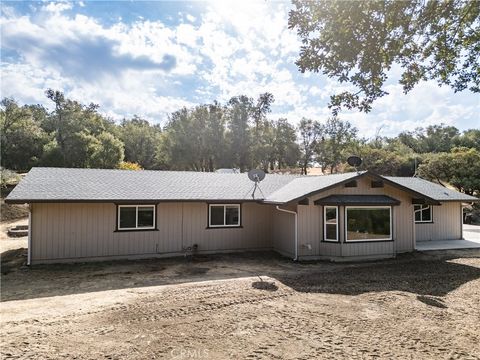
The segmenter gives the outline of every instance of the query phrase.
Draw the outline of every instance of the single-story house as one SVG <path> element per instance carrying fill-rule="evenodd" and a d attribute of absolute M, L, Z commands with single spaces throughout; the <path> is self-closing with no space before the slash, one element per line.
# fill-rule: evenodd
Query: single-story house
<path fill-rule="evenodd" d="M 398 253 L 415 251 L 417 241 L 427 240 L 462 239 L 462 204 L 480 200 L 419 178 L 380 176 L 370 172 L 354 172 L 321 176 L 267 175 L 256 190 L 246 174 L 167 171 L 135 171 L 95 169 L 33 168 L 6 199 L 6 203 L 28 203 L 30 207 L 28 257 L 29 264 L 127 258 L 177 256 L 193 250 L 199 253 L 211 253 L 253 250 L 273 250 L 294 259 L 319 259 L 342 260 L 394 257 Z"/>

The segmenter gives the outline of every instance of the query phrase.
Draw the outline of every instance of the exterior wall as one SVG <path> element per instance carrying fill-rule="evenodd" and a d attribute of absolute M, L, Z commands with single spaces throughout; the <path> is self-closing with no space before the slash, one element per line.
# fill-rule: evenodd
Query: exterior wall
<path fill-rule="evenodd" d="M 292 214 L 280 211 L 273 207 L 272 220 L 273 218 L 272 245 L 273 249 L 285 256 L 292 257 L 293 259 L 295 252 L 295 216 Z M 281 208 L 286 210 L 297 211 L 296 207 L 289 207 L 281 206 Z"/>
<path fill-rule="evenodd" d="M 462 206 L 461 202 L 445 202 L 438 206 L 433 206 L 432 209 L 433 223 L 423 223 L 415 224 L 416 240 L 419 241 L 440 240 L 457 239 L 462 239 L 463 236 L 462 231 Z"/>
<path fill-rule="evenodd" d="M 273 249 L 286 256 L 295 257 L 295 215 L 276 210 L 275 206 L 246 202 L 242 204 L 240 228 L 207 228 L 208 216 L 208 204 L 198 202 L 158 203 L 156 214 L 158 231 L 116 231 L 117 211 L 114 203 L 32 203 L 31 228 L 31 263 L 52 262 L 64 260 L 82 261 L 112 257 L 148 257 L 162 255 L 181 255 L 184 248 L 197 244 L 199 253 L 245 250 Z M 415 241 L 427 240 L 458 239 L 462 237 L 461 202 L 449 202 L 433 208 L 433 224 L 414 224 L 412 197 L 407 193 L 385 184 L 385 188 L 371 188 L 371 179 L 365 177 L 357 180 L 357 188 L 346 188 L 342 185 L 309 197 L 309 205 L 293 205 L 281 207 L 298 213 L 298 252 L 300 259 L 326 258 L 333 259 L 356 259 L 393 256 L 397 253 L 414 251 Z M 377 242 L 345 243 L 344 234 L 344 206 L 339 206 L 339 243 L 323 242 L 323 207 L 314 205 L 315 200 L 333 194 L 384 194 L 399 200 L 402 204 L 392 207 L 393 227 L 393 241 Z"/>
<path fill-rule="evenodd" d="M 207 217 L 208 205 L 204 203 L 160 203 L 156 209 L 158 231 L 141 231 L 115 232 L 117 215 L 115 203 L 46 203 L 32 205 L 32 263 L 69 259 L 86 260 L 105 257 L 137 257 L 160 254 L 181 254 L 183 247 L 198 244 L 198 252 L 271 248 L 272 218 L 272 207 L 253 203 L 243 203 L 241 215 L 242 228 L 218 229 L 207 229 Z"/>
<path fill-rule="evenodd" d="M 405 192 L 385 184 L 385 188 L 371 188 L 371 179 L 366 176 L 357 180 L 357 188 L 346 188 L 342 185 L 309 197 L 309 205 L 299 205 L 299 254 L 304 258 L 324 257 L 328 258 L 345 257 L 381 257 L 392 256 L 397 253 L 413 251 L 415 246 L 415 236 L 413 224 L 413 208 L 411 196 Z M 381 195 L 387 195 L 399 200 L 401 204 L 393 207 L 392 213 L 393 223 L 393 241 L 379 242 L 345 243 L 344 234 L 345 224 L 344 220 L 345 210 L 343 206 L 339 206 L 339 243 L 323 242 L 323 206 L 314 205 L 314 201 L 333 194 L 368 195 L 372 194 Z"/>
<path fill-rule="evenodd" d="M 241 206 L 241 228 L 206 228 L 207 224 L 208 205 L 204 203 L 183 203 L 183 216 L 177 216 L 183 219 L 183 242 L 186 247 L 197 243 L 199 251 L 235 250 L 238 249 L 263 249 L 272 247 L 271 237 L 272 229 L 272 207 L 267 205 L 262 205 L 254 203 L 243 203 Z"/>

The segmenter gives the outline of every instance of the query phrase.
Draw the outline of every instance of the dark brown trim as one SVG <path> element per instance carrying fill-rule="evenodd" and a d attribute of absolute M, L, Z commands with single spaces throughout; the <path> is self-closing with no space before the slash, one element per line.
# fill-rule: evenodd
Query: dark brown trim
<path fill-rule="evenodd" d="M 392 239 L 390 240 L 375 240 L 359 241 L 355 241 L 349 240 L 351 241 L 345 241 L 344 244 L 348 244 L 363 243 L 375 243 L 390 242 L 394 242 L 395 240 L 396 239 Z"/>
<path fill-rule="evenodd" d="M 156 205 L 159 203 L 156 201 L 137 201 L 133 202 L 129 201 L 117 201 L 113 203 L 117 206 L 120 205 Z"/>
<path fill-rule="evenodd" d="M 358 187 L 358 185 L 357 180 L 354 180 L 350 181 L 346 183 L 345 183 L 344 187 L 347 188 L 354 188 Z"/>
<path fill-rule="evenodd" d="M 371 183 L 371 188 L 383 188 L 384 186 L 383 180 L 372 180 Z"/>
<path fill-rule="evenodd" d="M 309 205 L 309 199 L 306 197 L 304 198 L 300 200 L 299 199 L 298 205 Z"/>
<path fill-rule="evenodd" d="M 412 204 L 415 205 L 438 205 L 436 206 L 442 205 L 439 203 L 433 203 L 427 199 L 416 198 L 412 198 Z"/>
<path fill-rule="evenodd" d="M 340 226 L 340 206 L 336 205 L 326 205 L 322 207 L 322 236 L 321 242 L 330 243 L 337 243 L 337 244 L 341 243 L 340 240 L 341 229 Z M 337 223 L 337 240 L 325 240 L 326 236 L 326 231 L 325 233 L 326 228 L 325 215 L 325 207 L 335 207 L 336 209 Z"/>
<path fill-rule="evenodd" d="M 242 202 L 235 202 L 207 202 L 207 222 L 206 229 L 228 229 L 243 228 L 243 209 Z M 240 221 L 239 225 L 233 226 L 210 226 L 210 205 L 239 205 L 239 211 Z"/>
<path fill-rule="evenodd" d="M 326 206 L 341 206 L 339 205 L 349 206 L 396 206 L 400 205 L 400 202 L 396 203 L 385 203 L 377 202 L 379 203 L 372 202 L 364 203 L 360 203 L 354 202 L 356 203 L 346 202 L 324 202 L 320 203 L 316 203 L 315 205 Z"/>
<path fill-rule="evenodd" d="M 432 221 L 420 222 L 416 222 L 415 217 L 415 205 L 414 208 L 414 224 L 433 224 L 434 222 L 434 217 L 433 208 L 430 204 L 431 220 Z M 430 205 L 428 204 L 413 204 L 416 205 Z"/>
<path fill-rule="evenodd" d="M 159 231 L 159 229 L 136 229 L 120 230 L 119 231 L 118 229 L 114 230 L 114 233 L 132 232 L 140 232 L 155 231 Z"/>
<path fill-rule="evenodd" d="M 114 232 L 128 232 L 149 231 L 158 231 L 157 221 L 158 213 L 158 203 L 138 202 L 134 203 L 115 203 L 115 228 Z M 146 205 L 153 205 L 155 206 L 154 227 L 153 229 L 140 229 L 142 228 L 134 229 L 119 229 L 119 205 L 139 205 L 137 206 Z"/>
<path fill-rule="evenodd" d="M 236 229 L 243 228 L 243 226 L 241 225 L 237 226 L 217 226 L 211 227 L 207 226 L 205 229 L 209 230 L 218 229 Z"/>
<path fill-rule="evenodd" d="M 350 206 L 396 206 L 401 204 L 401 201 L 390 196 L 386 195 L 359 194 L 358 194 L 333 194 L 323 198 L 321 198 L 314 201 L 314 205 L 329 206 L 337 206 L 341 205 Z M 353 202 L 351 202 L 346 198 L 350 198 L 349 197 L 358 199 L 362 197 L 377 197 L 375 198 L 382 197 L 391 201 L 388 203 L 377 201 Z M 327 198 L 336 197 L 337 196 L 345 198 L 345 200 L 331 200 Z"/>
<path fill-rule="evenodd" d="M 394 236 L 395 230 L 394 226 L 395 226 L 394 216 L 395 217 L 394 211 L 394 207 L 391 205 L 379 205 L 381 206 L 390 208 L 390 212 L 391 216 L 390 215 L 391 229 L 391 238 L 393 239 L 383 240 L 359 240 L 361 241 L 353 240 L 347 240 L 347 223 L 345 223 L 343 229 L 344 235 L 344 239 L 343 243 L 345 244 L 360 243 L 371 243 L 390 242 L 394 242 L 395 240 Z M 347 216 L 347 206 L 350 207 L 354 207 L 356 205 L 348 205 L 343 207 L 343 213 L 344 223 L 346 220 Z M 371 205 L 374 206 L 376 205 Z"/>

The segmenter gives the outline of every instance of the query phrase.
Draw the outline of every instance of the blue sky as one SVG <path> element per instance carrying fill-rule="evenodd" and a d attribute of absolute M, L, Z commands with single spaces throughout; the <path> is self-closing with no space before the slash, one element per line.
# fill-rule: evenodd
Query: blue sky
<path fill-rule="evenodd" d="M 14 97 L 22 103 L 38 103 L 50 106 L 44 95 L 45 89 L 52 88 L 64 91 L 68 97 L 87 103 L 99 103 L 101 112 L 117 120 L 136 114 L 153 122 L 165 124 L 169 113 L 182 107 L 215 101 L 226 102 L 230 97 L 243 94 L 255 97 L 266 91 L 272 92 L 276 99 L 271 118 L 285 117 L 294 125 L 303 117 L 325 121 L 331 113 L 327 107 L 329 96 L 346 88 L 320 74 L 301 74 L 294 65 L 300 45 L 295 32 L 287 29 L 288 12 L 291 7 L 290 2 L 250 1 L 176 2 L 93 1 L 73 2 L 4 2 L 1 6 L 1 96 Z M 405 96 L 398 82 L 399 69 L 394 68 L 386 87 L 389 95 L 377 101 L 372 112 L 368 114 L 344 111 L 339 116 L 353 123 L 360 131 L 360 136 L 371 137 L 380 128 L 382 135 L 395 135 L 404 130 L 412 130 L 420 126 L 443 123 L 456 126 L 462 130 L 480 127 L 480 96 L 468 92 L 456 93 L 446 87 L 440 87 L 434 82 L 424 82 Z"/>

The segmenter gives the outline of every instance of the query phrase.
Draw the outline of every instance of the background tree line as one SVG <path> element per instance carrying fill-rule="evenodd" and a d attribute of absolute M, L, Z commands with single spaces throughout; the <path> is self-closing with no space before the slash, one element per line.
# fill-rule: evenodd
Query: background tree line
<path fill-rule="evenodd" d="M 435 125 L 404 132 L 395 137 L 384 137 L 379 134 L 372 139 L 359 137 L 358 130 L 347 121 L 334 117 L 321 121 L 303 118 L 296 128 L 285 119 L 271 120 L 269 114 L 274 98 L 270 93 L 261 94 L 257 100 L 244 95 L 231 98 L 225 105 L 216 102 L 178 110 L 170 115 L 166 125 L 152 124 L 138 116 L 116 123 L 100 114 L 96 104 L 85 105 L 66 98 L 61 92 L 48 89 L 45 95 L 54 103 L 51 111 L 40 105 L 19 105 L 14 99 L 4 98 L 1 103 L 1 167 L 17 171 L 26 171 L 35 166 L 75 167 L 212 171 L 222 168 L 236 168 L 243 171 L 253 168 L 261 168 L 268 172 L 283 171 L 307 173 L 309 167 L 318 166 L 324 174 L 351 170 L 345 162 L 349 155 L 356 154 L 363 158 L 362 170 L 369 170 L 385 175 L 408 176 L 418 175 L 443 184 L 447 183 L 468 194 L 478 194 L 480 187 L 480 128 L 461 132 L 453 126 Z"/>

